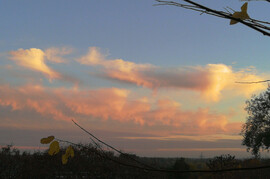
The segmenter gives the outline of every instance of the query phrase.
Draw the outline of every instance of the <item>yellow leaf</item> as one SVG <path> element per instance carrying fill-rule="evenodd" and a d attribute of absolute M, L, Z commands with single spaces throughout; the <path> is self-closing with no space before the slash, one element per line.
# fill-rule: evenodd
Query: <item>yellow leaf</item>
<path fill-rule="evenodd" d="M 73 146 L 69 146 L 66 150 L 66 154 L 64 154 L 68 156 L 66 157 L 72 157 L 73 159 L 74 155 L 74 151 L 72 147 Z"/>
<path fill-rule="evenodd" d="M 63 155 L 62 156 L 62 164 L 64 164 L 64 165 L 68 162 L 68 158 L 70 157 L 73 158 L 74 156 L 74 148 L 73 150 L 72 146 L 69 146 L 66 150 L 65 154 Z"/>
<path fill-rule="evenodd" d="M 234 12 L 232 16 L 232 17 L 243 20 L 248 19 L 250 18 L 248 14 L 247 13 L 247 7 L 248 3 L 247 2 L 243 4 L 241 8 L 241 12 Z M 231 20 L 230 22 L 230 26 L 231 25 L 238 23 L 239 22 L 235 20 Z"/>
<path fill-rule="evenodd" d="M 65 165 L 68 161 L 68 157 L 66 155 L 62 155 L 62 164 Z"/>
<path fill-rule="evenodd" d="M 46 138 L 43 138 L 40 140 L 41 144 L 47 144 L 54 140 L 55 137 L 54 136 L 50 136 Z"/>
<path fill-rule="evenodd" d="M 49 152 L 49 155 L 53 155 L 58 153 L 60 151 L 59 142 L 57 141 L 55 141 L 51 143 L 50 146 L 48 154 Z"/>
<path fill-rule="evenodd" d="M 247 13 L 247 7 L 248 3 L 247 2 L 243 4 L 241 8 L 241 11 L 245 13 Z"/>

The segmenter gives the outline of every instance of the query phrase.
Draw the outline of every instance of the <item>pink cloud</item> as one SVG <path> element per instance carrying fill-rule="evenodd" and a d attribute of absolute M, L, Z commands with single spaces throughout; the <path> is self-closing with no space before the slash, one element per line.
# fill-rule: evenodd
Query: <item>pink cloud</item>
<path fill-rule="evenodd" d="M 244 94 L 249 95 L 255 91 L 266 88 L 262 85 L 258 85 L 251 87 L 253 88 L 240 87 L 239 84 L 235 84 L 235 81 L 253 81 L 262 80 L 263 78 L 257 75 L 252 71 L 245 70 L 233 72 L 232 67 L 224 64 L 209 64 L 205 66 L 194 66 L 174 68 L 163 68 L 149 64 L 138 64 L 129 61 L 125 61 L 121 59 L 107 60 L 103 54 L 102 55 L 96 47 L 90 47 L 88 54 L 78 59 L 77 61 L 82 64 L 94 66 L 99 66 L 103 68 L 103 77 L 141 86 L 155 90 L 164 88 L 177 89 L 183 89 L 196 91 L 200 92 L 202 97 L 206 100 L 211 101 L 220 101 L 222 91 L 227 90 L 234 90 L 241 91 L 237 94 Z"/>
<path fill-rule="evenodd" d="M 49 148 L 47 147 L 32 146 L 15 146 L 17 145 L 11 147 L 14 149 L 24 150 L 22 151 L 26 150 L 46 150 Z M 1 147 L 6 147 L 4 146 L 0 146 Z"/>
<path fill-rule="evenodd" d="M 131 92 L 126 90 L 113 88 L 89 90 L 69 89 L 59 88 L 53 89 L 37 86 L 28 85 L 14 88 L 15 87 L 7 86 L 0 86 L 0 105 L 5 106 L 10 106 L 12 110 L 33 111 L 43 116 L 47 116 L 56 120 L 63 120 L 70 121 L 71 118 L 75 118 L 79 120 L 83 117 L 88 117 L 100 119 L 104 122 L 108 120 L 118 121 L 122 123 L 130 123 L 137 124 L 140 126 L 147 126 L 150 128 L 154 128 L 160 126 L 167 128 L 168 132 L 180 132 L 184 134 L 198 134 L 239 132 L 241 126 L 230 128 L 237 123 L 233 123 L 229 122 L 230 115 L 213 113 L 206 108 L 200 108 L 196 110 L 183 110 L 180 104 L 175 101 L 166 99 L 161 99 L 150 103 L 147 97 L 136 99 L 132 98 Z"/>
<path fill-rule="evenodd" d="M 4 86 L 0 86 L 0 105 L 5 106 L 11 106 L 13 111 L 14 110 L 33 110 L 42 115 L 47 115 L 51 116 L 56 120 L 66 120 L 69 118 L 58 108 L 62 105 L 54 99 L 55 96 L 51 94 L 47 91 L 44 87 L 36 85 L 30 85 L 19 87 L 14 88 L 7 85 Z"/>
<path fill-rule="evenodd" d="M 214 152 L 219 151 L 229 152 L 236 151 L 244 152 L 247 150 L 244 148 L 229 148 L 231 147 L 225 148 L 216 148 L 212 147 L 214 148 L 160 148 L 156 150 L 161 151 L 176 151 L 180 152 L 187 151 L 196 151 L 201 152 L 210 151 Z"/>

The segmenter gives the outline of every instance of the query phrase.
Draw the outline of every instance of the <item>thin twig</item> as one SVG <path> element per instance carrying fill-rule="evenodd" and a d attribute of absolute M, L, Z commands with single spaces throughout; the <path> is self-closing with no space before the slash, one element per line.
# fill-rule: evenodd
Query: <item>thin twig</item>
<path fill-rule="evenodd" d="M 245 82 L 240 82 L 238 81 L 234 83 L 247 84 L 261 83 L 269 82 L 270 80 L 262 80 L 264 81 L 259 81 Z"/>
<path fill-rule="evenodd" d="M 181 7 L 183 8 L 201 12 L 211 15 L 223 18 L 234 20 L 243 24 L 248 27 L 261 33 L 264 35 L 270 36 L 270 27 L 260 24 L 261 23 L 267 24 L 270 22 L 266 22 L 253 19 L 249 19 L 243 20 L 233 17 L 231 13 L 224 12 L 222 11 L 218 11 L 202 5 L 193 1 L 189 0 L 181 0 L 187 3 L 191 4 L 192 5 L 183 4 L 172 1 L 161 0 L 157 0 L 155 1 L 160 3 L 154 5 L 169 5 Z M 270 2 L 270 0 L 266 0 L 269 2 Z"/>
<path fill-rule="evenodd" d="M 139 161 L 127 154 L 122 152 L 114 147 L 106 143 L 99 139 L 91 133 L 85 129 L 77 123 L 72 119 L 72 122 L 82 130 L 95 139 L 99 142 L 112 149 L 113 150 L 134 161 L 141 165 L 145 166 L 146 167 L 154 169 L 153 167 L 146 164 L 140 161 Z"/>
<path fill-rule="evenodd" d="M 123 166 L 139 169 L 146 171 L 156 172 L 171 173 L 218 173 L 236 171 L 241 171 L 252 170 L 256 170 L 270 168 L 270 166 L 266 165 L 268 166 L 251 167 L 245 168 L 232 168 L 228 169 L 212 170 L 186 170 L 182 171 L 176 170 L 169 170 L 163 169 L 147 168 L 138 166 L 130 164 L 127 164 L 119 161 L 107 156 L 107 155 L 104 156 L 99 153 L 100 152 L 94 151 L 92 152 L 94 152 L 101 157 L 106 158 L 106 159 L 116 163 Z M 81 147 L 86 149 L 90 149 L 89 148 L 82 145 L 67 141 L 66 140 L 56 139 L 57 140 L 63 142 L 65 142 L 71 144 L 75 146 Z"/>

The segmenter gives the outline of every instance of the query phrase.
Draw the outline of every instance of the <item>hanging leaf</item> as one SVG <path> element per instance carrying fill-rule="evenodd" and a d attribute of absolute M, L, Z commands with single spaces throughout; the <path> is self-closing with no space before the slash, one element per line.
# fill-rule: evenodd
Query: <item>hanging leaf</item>
<path fill-rule="evenodd" d="M 54 140 L 56 138 L 53 136 L 48 136 L 47 138 L 43 138 L 40 140 L 41 144 L 47 144 Z"/>
<path fill-rule="evenodd" d="M 74 148 L 73 150 L 72 146 L 69 146 L 66 150 L 65 154 L 63 155 L 62 156 L 62 164 L 64 164 L 64 165 L 68 162 L 68 158 L 70 157 L 73 158 L 74 156 Z"/>
<path fill-rule="evenodd" d="M 50 155 L 54 155 L 58 153 L 60 151 L 59 142 L 57 141 L 55 141 L 51 143 L 50 146 L 48 154 Z"/>
<path fill-rule="evenodd" d="M 66 151 L 66 155 L 69 157 L 72 157 L 73 159 L 74 155 L 74 148 L 73 150 L 72 146 L 69 146 Z"/>
<path fill-rule="evenodd" d="M 63 165 L 67 164 L 68 160 L 68 158 L 65 153 L 63 156 L 62 154 L 62 163 Z"/>
<path fill-rule="evenodd" d="M 232 17 L 243 20 L 248 19 L 250 18 L 248 14 L 247 13 L 247 7 L 248 3 L 247 2 L 243 4 L 241 8 L 241 12 L 234 12 L 232 16 Z M 235 20 L 231 20 L 230 22 L 230 26 L 231 25 L 238 23 L 239 22 Z"/>

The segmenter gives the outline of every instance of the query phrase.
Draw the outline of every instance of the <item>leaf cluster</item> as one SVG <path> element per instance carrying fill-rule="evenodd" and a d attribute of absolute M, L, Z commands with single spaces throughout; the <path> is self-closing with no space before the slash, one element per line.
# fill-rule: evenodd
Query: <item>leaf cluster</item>
<path fill-rule="evenodd" d="M 223 155 L 214 157 L 214 158 L 209 160 L 206 164 L 207 165 L 209 169 L 213 170 L 217 170 L 230 168 L 234 168 L 238 167 L 239 163 L 235 158 L 236 157 L 229 154 L 225 155 Z"/>
<path fill-rule="evenodd" d="M 241 134 L 242 134 L 243 138 L 242 145 L 248 146 L 247 150 L 252 152 L 252 153 L 255 157 L 259 157 L 260 155 L 260 149 L 264 150 L 268 150 L 270 146 L 270 87 L 268 87 L 266 91 L 258 95 L 254 95 L 251 99 L 246 101 L 246 106 L 245 110 L 246 110 L 248 114 L 246 122 L 243 126 Z"/>
<path fill-rule="evenodd" d="M 52 141 L 56 138 L 53 136 L 49 136 L 46 138 L 42 138 L 40 141 L 41 144 L 49 144 L 50 142 L 50 146 L 49 149 L 48 154 L 52 156 L 53 155 L 57 155 L 55 154 L 59 153 L 60 149 L 59 142 L 55 140 L 56 141 Z M 69 146 L 66 150 L 65 154 L 62 155 L 62 164 L 67 164 L 68 160 L 71 156 L 72 159 L 74 156 L 74 151 L 72 147 L 73 146 Z"/>

